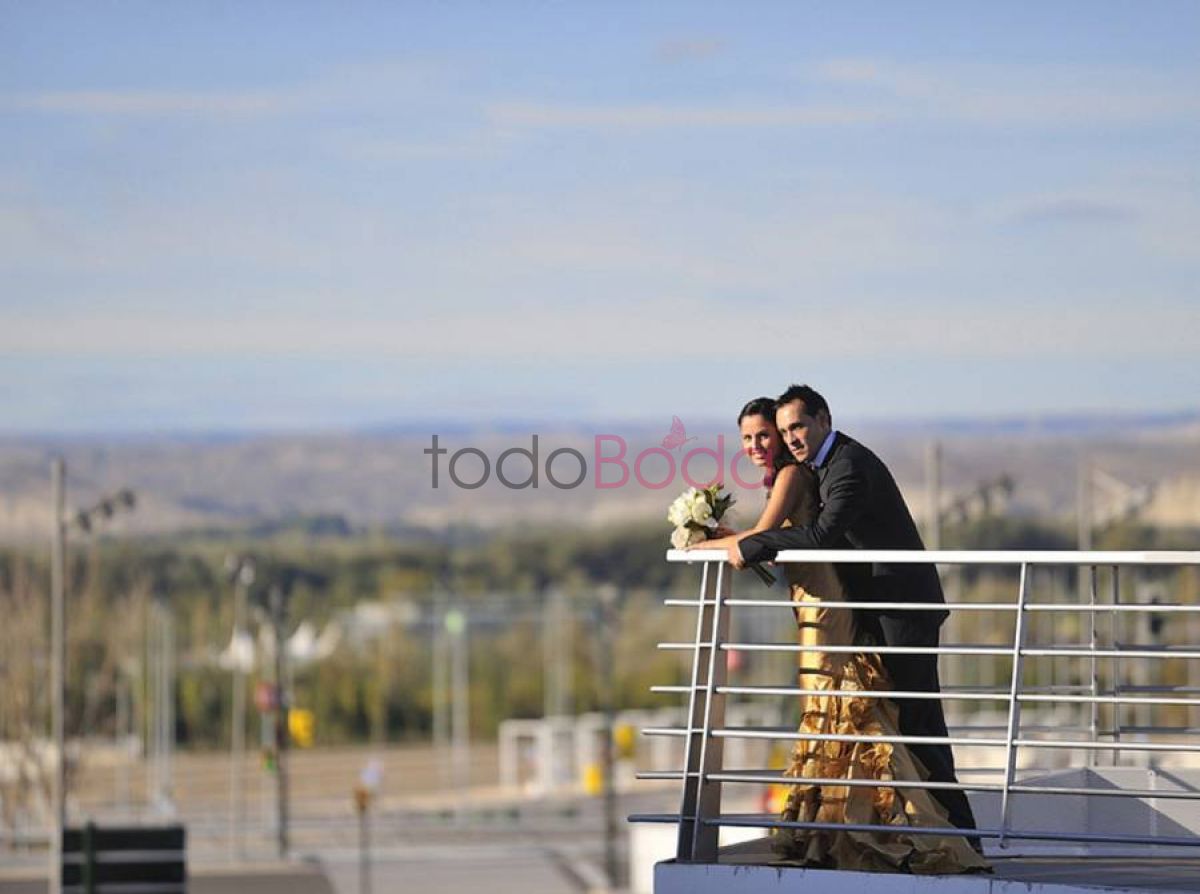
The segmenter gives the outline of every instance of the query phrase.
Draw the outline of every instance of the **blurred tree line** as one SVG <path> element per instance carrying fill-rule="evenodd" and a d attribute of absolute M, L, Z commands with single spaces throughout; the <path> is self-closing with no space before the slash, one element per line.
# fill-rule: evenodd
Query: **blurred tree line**
<path fill-rule="evenodd" d="M 148 634 L 155 599 L 173 612 L 176 649 L 176 741 L 186 748 L 227 747 L 230 735 L 231 673 L 216 662 L 233 634 L 233 586 L 225 563 L 231 554 L 252 558 L 257 572 L 248 592 L 252 633 L 264 624 L 268 590 L 275 585 L 285 592 L 287 633 L 307 622 L 317 634 L 336 623 L 344 633 L 331 655 L 292 671 L 292 704 L 315 712 L 316 744 L 425 739 L 433 726 L 433 632 L 439 606 L 457 605 L 468 613 L 472 735 L 490 737 L 502 719 L 542 716 L 545 700 L 544 623 L 548 593 L 565 593 L 570 619 L 560 633 L 570 638 L 570 702 L 576 712 L 596 709 L 598 587 L 617 586 L 622 594 L 616 634 L 615 686 L 620 707 L 655 707 L 678 702 L 649 692 L 650 685 L 686 682 L 680 654 L 656 650 L 658 640 L 690 639 L 695 618 L 689 610 L 663 608 L 664 596 L 695 597 L 697 569 L 665 563 L 666 525 L 592 530 L 535 529 L 496 534 L 470 529 L 405 534 L 355 531 L 322 518 L 319 525 L 283 525 L 248 535 L 217 532 L 167 539 L 74 541 L 69 567 L 69 735 L 108 737 L 129 731 L 144 735 L 148 726 Z M 46 685 L 48 566 L 43 550 L 9 548 L 0 556 L 0 740 L 28 742 L 49 728 Z M 995 518 L 951 528 L 943 537 L 947 548 L 1071 549 L 1073 535 L 1066 529 L 1027 520 Z M 1097 549 L 1194 549 L 1195 531 L 1163 531 L 1126 523 L 1097 534 Z M 368 630 L 353 609 L 372 603 L 395 622 Z M 1177 598 L 1196 600 L 1197 582 L 1194 570 L 1173 577 Z M 966 572 L 958 583 L 970 599 L 998 583 Z M 249 673 L 248 687 L 272 675 L 265 667 Z M 247 729 L 256 730 L 252 699 L 247 699 Z"/>
<path fill-rule="evenodd" d="M 399 542 L 384 534 L 361 533 L 322 521 L 320 534 L 305 524 L 250 538 L 216 532 L 168 539 L 72 541 L 68 572 L 68 735 L 107 737 L 132 730 L 144 736 L 149 722 L 149 642 L 154 604 L 169 607 L 173 619 L 177 742 L 184 747 L 226 747 L 230 736 L 231 672 L 217 662 L 232 637 L 234 589 L 226 563 L 231 554 L 252 560 L 256 573 L 247 595 L 250 634 L 266 627 L 269 589 L 280 586 L 285 596 L 285 636 L 306 624 L 318 634 L 335 624 L 342 633 L 336 649 L 319 661 L 292 666 L 290 677 L 293 704 L 315 712 L 317 744 L 427 738 L 432 726 L 432 645 L 436 606 L 455 606 L 467 613 L 472 735 L 492 736 L 502 718 L 542 716 L 544 705 L 544 608 L 550 591 L 562 591 L 570 612 L 561 634 L 570 638 L 570 702 L 578 712 L 595 709 L 597 587 L 614 584 L 624 593 L 617 631 L 619 704 L 629 707 L 662 704 L 648 686 L 681 679 L 678 655 L 656 651 L 655 642 L 688 631 L 686 618 L 661 609 L 663 595 L 691 595 L 694 571 L 664 562 L 665 527 L 594 531 L 530 530 L 516 536 L 461 529 Z M 0 552 L 0 610 L 6 618 L 0 663 L 0 739 L 28 741 L 49 729 L 47 681 L 49 569 L 43 550 L 9 548 Z M 273 678 L 270 661 L 260 658 L 246 685 Z M 353 609 L 367 604 L 389 623 L 369 625 Z M 253 699 L 247 699 L 247 729 L 256 730 Z"/>

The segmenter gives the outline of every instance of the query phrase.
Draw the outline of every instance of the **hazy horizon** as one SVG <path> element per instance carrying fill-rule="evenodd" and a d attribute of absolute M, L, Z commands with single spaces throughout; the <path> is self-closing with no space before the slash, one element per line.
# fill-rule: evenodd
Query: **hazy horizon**
<path fill-rule="evenodd" d="M 0 429 L 0 443 L 26 441 L 45 443 L 101 441 L 113 442 L 167 440 L 198 441 L 251 438 L 347 436 L 351 437 L 424 436 L 440 433 L 536 434 L 540 432 L 588 434 L 629 431 L 644 434 L 669 428 L 672 418 L 612 418 L 600 420 L 522 417 L 479 418 L 468 422 L 450 418 L 421 418 L 353 424 L 179 428 L 141 427 L 47 431 L 14 431 Z M 1149 431 L 1200 422 L 1200 409 L 1193 408 L 1147 412 L 1114 408 L 1109 410 L 1013 413 L 999 415 L 975 414 L 908 417 L 896 415 L 839 414 L 839 420 L 873 429 L 900 430 L 911 433 L 926 430 L 933 434 L 949 436 L 1004 432 L 1067 437 L 1113 427 L 1115 417 L 1125 426 L 1136 426 L 1126 432 L 1132 439 Z M 735 429 L 729 417 L 691 416 L 685 424 L 698 430 Z"/>

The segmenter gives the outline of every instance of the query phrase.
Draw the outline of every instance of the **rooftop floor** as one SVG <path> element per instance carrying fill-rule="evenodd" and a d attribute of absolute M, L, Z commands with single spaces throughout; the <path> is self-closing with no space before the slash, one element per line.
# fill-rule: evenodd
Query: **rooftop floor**
<path fill-rule="evenodd" d="M 655 894 L 706 894 L 710 891 L 724 894 L 761 893 L 769 891 L 817 890 L 825 894 L 905 894 L 930 891 L 948 894 L 1067 894 L 1071 892 L 1156 891 L 1200 892 L 1200 858 L 1193 856 L 1132 857 L 1120 856 L 989 856 L 995 870 L 993 875 L 921 876 L 805 869 L 777 861 L 765 837 L 722 848 L 719 864 L 679 864 L 669 861 L 658 865 L 655 876 Z"/>

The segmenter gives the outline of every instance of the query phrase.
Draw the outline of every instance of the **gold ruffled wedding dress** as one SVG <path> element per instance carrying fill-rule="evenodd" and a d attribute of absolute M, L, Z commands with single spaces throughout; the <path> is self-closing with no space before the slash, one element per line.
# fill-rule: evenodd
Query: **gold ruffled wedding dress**
<path fill-rule="evenodd" d="M 785 821 L 895 826 L 896 832 L 794 829 L 775 829 L 773 848 L 785 861 L 836 869 L 944 874 L 987 871 L 989 865 L 962 836 L 903 833 L 906 827 L 949 827 L 946 810 L 925 789 L 799 783 L 792 788 L 781 817 Z M 832 565 L 784 565 L 795 606 L 801 646 L 799 684 L 805 690 L 882 691 L 892 687 L 877 653 L 829 653 L 821 650 L 825 645 L 848 645 L 856 642 L 852 609 L 822 608 L 809 603 L 844 601 L 844 592 Z M 924 781 L 928 772 L 903 744 L 797 740 L 786 775 L 799 779 L 872 779 L 881 781 Z M 898 736 L 898 711 L 893 701 L 875 697 L 804 696 L 800 729 L 802 733 Z M 805 468 L 806 479 L 790 523 L 808 524 L 816 514 L 818 501 L 815 475 Z"/>

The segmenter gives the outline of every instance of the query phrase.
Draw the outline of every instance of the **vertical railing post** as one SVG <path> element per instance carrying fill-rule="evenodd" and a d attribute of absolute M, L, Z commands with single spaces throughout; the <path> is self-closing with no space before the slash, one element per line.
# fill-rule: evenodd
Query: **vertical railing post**
<path fill-rule="evenodd" d="M 1020 729 L 1020 703 L 1019 698 L 1022 674 L 1028 580 L 1028 565 L 1023 562 L 1021 567 L 1012 656 L 1012 673 L 1010 685 L 1009 714 L 1006 735 L 1006 767 L 1001 800 L 1001 824 L 999 842 L 1000 847 L 1007 847 L 1007 833 L 1009 828 L 1011 811 L 1010 792 L 1015 776 L 1017 753 L 1016 739 Z"/>
<path fill-rule="evenodd" d="M 1095 700 L 1099 695 L 1099 665 L 1095 652 L 1098 646 L 1097 601 L 1097 567 L 1092 564 L 1089 568 L 1090 583 L 1089 590 L 1089 640 L 1091 655 L 1089 659 L 1090 683 L 1090 695 L 1093 700 L 1090 705 L 1089 729 L 1090 735 L 1089 741 L 1094 744 L 1099 740 L 1099 702 Z M 1088 750 L 1087 762 L 1089 767 L 1097 767 L 1099 751 L 1093 748 Z"/>
<path fill-rule="evenodd" d="M 699 602 L 697 610 L 684 745 L 682 790 L 676 859 L 682 862 L 691 862 L 693 858 L 693 841 L 697 807 L 698 781 L 700 769 L 700 743 L 695 739 L 701 728 L 708 693 L 700 690 L 701 675 L 702 645 L 708 638 L 707 633 L 715 587 L 710 585 L 710 580 L 715 583 L 715 563 L 705 562 L 702 567 Z"/>
<path fill-rule="evenodd" d="M 693 859 L 698 862 L 717 862 L 720 828 L 705 821 L 721 814 L 722 782 L 710 780 L 710 775 L 722 771 L 724 738 L 712 736 L 714 728 L 723 728 L 725 724 L 725 695 L 717 690 L 727 685 L 727 658 L 720 646 L 728 640 L 729 614 L 724 603 L 730 594 L 732 570 L 722 562 L 718 565 L 713 605 L 712 625 L 707 657 L 708 661 L 706 685 L 708 694 L 701 738 L 700 771 L 697 779 L 696 820 L 693 832 Z"/>
<path fill-rule="evenodd" d="M 708 780 L 708 775 L 721 767 L 723 739 L 711 736 L 713 729 L 724 725 L 724 696 L 715 691 L 726 682 L 726 663 L 719 647 L 727 639 L 728 621 L 723 602 L 728 595 L 730 571 L 723 562 L 705 562 L 693 654 L 692 677 L 686 735 L 683 785 L 677 857 L 680 862 L 716 862 L 720 828 L 706 824 L 705 820 L 720 813 L 720 783 Z"/>
<path fill-rule="evenodd" d="M 1121 647 L 1121 636 L 1122 630 L 1121 613 L 1114 609 L 1120 603 L 1119 586 L 1119 566 L 1113 565 L 1111 571 L 1111 602 L 1114 608 L 1111 613 L 1111 630 L 1112 646 L 1114 654 L 1112 658 L 1112 692 L 1114 699 L 1112 704 L 1113 718 L 1113 741 L 1115 745 L 1121 741 L 1121 708 L 1118 700 L 1121 692 L 1121 685 L 1120 681 L 1121 665 L 1118 653 Z M 1115 767 L 1120 763 L 1120 751 L 1115 748 L 1111 752 L 1111 765 Z"/>

